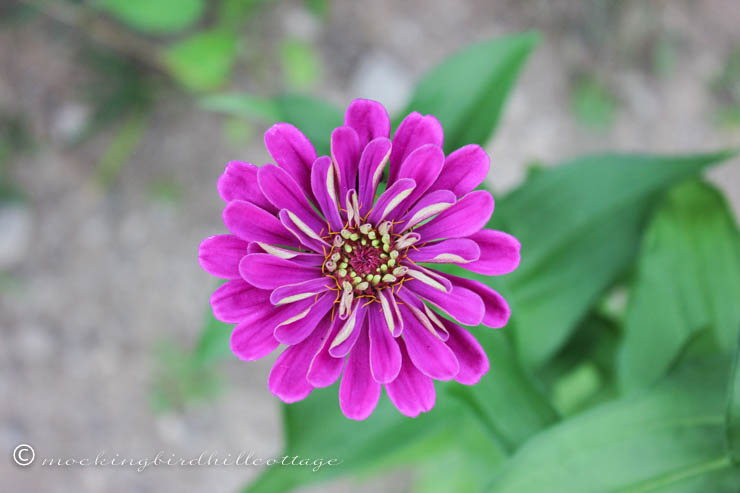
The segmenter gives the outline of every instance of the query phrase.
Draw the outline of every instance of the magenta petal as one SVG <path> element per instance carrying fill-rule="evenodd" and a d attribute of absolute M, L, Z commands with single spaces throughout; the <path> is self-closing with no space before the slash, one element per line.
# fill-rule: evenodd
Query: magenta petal
<path fill-rule="evenodd" d="M 323 255 L 314 253 L 310 253 L 278 247 L 261 242 L 250 242 L 247 251 L 248 254 L 257 253 L 268 253 L 274 256 L 295 262 L 303 265 L 319 267 L 323 264 L 325 259 Z"/>
<path fill-rule="evenodd" d="M 260 289 L 252 285 L 241 279 L 237 279 L 226 282 L 214 291 L 210 298 L 210 303 L 212 307 L 213 313 L 216 319 L 226 323 L 237 323 L 251 316 L 254 312 L 256 306 L 269 302 L 269 291 Z"/>
<path fill-rule="evenodd" d="M 485 226 L 493 213 L 494 205 L 493 198 L 489 192 L 481 190 L 469 193 L 455 204 L 415 230 L 420 235 L 423 242 L 444 238 L 466 237 L 475 233 Z"/>
<path fill-rule="evenodd" d="M 377 188 L 390 155 L 391 149 L 391 141 L 386 138 L 377 138 L 369 143 L 364 149 L 360 159 L 359 170 L 359 185 L 358 192 L 359 198 L 360 212 L 363 217 L 369 212 L 373 205 Z"/>
<path fill-rule="evenodd" d="M 247 241 L 258 241 L 270 244 L 297 246 L 301 244 L 282 224 L 275 216 L 251 203 L 239 200 L 235 200 L 228 203 L 223 212 L 223 219 L 226 226 L 229 230 L 240 238 Z"/>
<path fill-rule="evenodd" d="M 443 166 L 444 160 L 444 154 L 441 148 L 433 144 L 426 144 L 416 149 L 405 158 L 398 172 L 397 179 L 409 178 L 415 181 L 416 187 L 404 203 L 406 207 L 397 208 L 394 217 L 399 217 L 424 194 L 436 179 Z"/>
<path fill-rule="evenodd" d="M 236 161 L 232 161 L 226 167 L 225 172 L 218 178 L 217 187 L 220 195 L 224 201 L 229 202 L 233 200 L 242 200 L 250 202 L 272 213 L 276 213 L 277 209 L 265 198 L 258 184 L 257 175 L 259 168 L 253 164 Z"/>
<path fill-rule="evenodd" d="M 460 265 L 469 271 L 487 275 L 501 275 L 509 273 L 515 270 L 518 266 L 520 262 L 520 252 L 521 246 L 518 240 L 514 237 L 506 233 L 493 230 L 484 229 L 468 237 L 469 239 L 475 241 L 480 248 L 481 255 L 477 261 L 470 263 Z"/>
<path fill-rule="evenodd" d="M 427 412 L 435 406 L 436 395 L 433 380 L 419 371 L 411 361 L 403 343 L 399 341 L 399 345 L 402 353 L 402 366 L 397 378 L 385 386 L 388 397 L 401 413 L 409 417 L 416 417 L 422 412 Z"/>
<path fill-rule="evenodd" d="M 352 349 L 360 335 L 366 323 L 366 307 L 362 300 L 356 300 L 350 315 L 343 323 L 340 327 L 336 337 L 330 341 L 329 354 L 334 357 L 341 357 L 347 355 Z"/>
<path fill-rule="evenodd" d="M 262 358 L 272 352 L 280 344 L 274 336 L 274 328 L 282 322 L 303 312 L 313 304 L 312 299 L 303 301 L 280 307 L 273 307 L 266 303 L 255 305 L 250 315 L 235 328 L 231 336 L 231 348 L 233 353 L 242 360 L 251 361 Z"/>
<path fill-rule="evenodd" d="M 299 186 L 287 171 L 273 165 L 266 165 L 259 169 L 258 178 L 260 187 L 267 198 L 279 209 L 286 209 L 291 211 L 306 224 L 314 230 L 319 231 L 326 226 L 325 221 L 317 215 Z"/>
<path fill-rule="evenodd" d="M 270 296 L 270 302 L 275 305 L 279 305 L 291 303 L 303 299 L 314 297 L 326 291 L 337 283 L 331 277 L 319 277 L 307 281 L 283 286 L 275 289 Z"/>
<path fill-rule="evenodd" d="M 337 187 L 337 178 L 330 158 L 326 156 L 322 156 L 317 159 L 313 166 L 311 179 L 312 189 L 319 208 L 329 224 L 334 231 L 340 231 L 343 226 L 342 220 L 338 210 Z"/>
<path fill-rule="evenodd" d="M 242 259 L 239 266 L 241 276 L 251 284 L 264 289 L 273 289 L 288 285 L 323 277 L 320 268 L 306 266 L 267 254 L 249 254 Z"/>
<path fill-rule="evenodd" d="M 454 284 L 453 292 L 461 287 L 475 293 L 483 300 L 485 312 L 482 322 L 486 326 L 494 328 L 500 328 L 506 325 L 510 316 L 510 309 L 508 304 L 504 298 L 496 291 L 482 283 L 477 281 L 448 274 L 442 274 L 446 277 Z M 469 325 L 478 325 L 476 324 L 467 324 L 461 320 L 458 320 L 462 323 Z"/>
<path fill-rule="evenodd" d="M 205 239 L 199 246 L 199 263 L 204 270 L 210 274 L 219 277 L 227 279 L 237 279 L 240 277 L 238 269 L 238 265 L 241 258 L 247 254 L 248 247 L 248 243 L 233 235 L 216 235 Z"/>
<path fill-rule="evenodd" d="M 335 167 L 336 174 L 339 179 L 339 195 L 341 207 L 346 208 L 345 199 L 348 190 L 352 189 L 356 189 L 356 181 L 361 150 L 359 139 L 357 133 L 350 127 L 345 126 L 334 129 L 331 135 L 331 157 Z"/>
<path fill-rule="evenodd" d="M 470 144 L 453 151 L 446 159 L 440 175 L 431 187 L 429 191 L 442 189 L 452 191 L 457 197 L 461 197 L 470 192 L 483 182 L 488 173 L 490 166 L 490 161 L 486 152 L 478 145 Z"/>
<path fill-rule="evenodd" d="M 451 239 L 438 242 L 426 244 L 416 250 L 410 250 L 407 257 L 414 262 L 419 263 L 442 263 L 471 262 L 477 260 L 480 255 L 480 250 L 477 243 L 469 239 Z"/>
<path fill-rule="evenodd" d="M 389 184 L 394 182 L 397 178 L 401 166 L 408 155 L 418 148 L 426 144 L 432 144 L 438 147 L 443 147 L 443 130 L 438 120 L 432 115 L 423 116 L 417 112 L 412 112 L 402 121 L 395 133 L 393 140 L 393 146 L 390 157 L 389 176 Z"/>
<path fill-rule="evenodd" d="M 335 317 L 329 328 L 325 332 L 321 348 L 316 353 L 310 365 L 307 377 L 308 382 L 315 387 L 326 387 L 333 384 L 340 376 L 345 360 L 345 356 L 337 357 L 333 357 L 329 352 L 329 347 L 332 341 L 336 336 L 344 322 L 339 317 Z"/>
<path fill-rule="evenodd" d="M 425 194 L 403 217 L 396 226 L 394 224 L 394 230 L 401 232 L 411 228 L 431 217 L 438 214 L 447 209 L 456 203 L 456 197 L 452 192 L 445 190 L 438 190 L 433 192 Z"/>
<path fill-rule="evenodd" d="M 368 309 L 368 326 L 370 351 L 370 366 L 373 377 L 378 383 L 389 383 L 397 377 L 401 367 L 401 353 L 396 340 L 391 333 L 384 318 L 381 307 L 373 303 Z"/>
<path fill-rule="evenodd" d="M 368 218 L 369 222 L 376 225 L 393 213 L 408 197 L 413 191 L 416 185 L 412 179 L 400 179 L 391 186 L 385 190 L 378 199 L 373 209 Z"/>
<path fill-rule="evenodd" d="M 355 99 L 348 107 L 345 113 L 344 121 L 344 125 L 353 128 L 356 132 L 359 138 L 360 147 L 364 148 L 371 140 L 381 137 L 388 138 L 390 134 L 390 119 L 387 111 L 382 104 L 372 100 L 362 99 Z"/>
<path fill-rule="evenodd" d="M 446 319 L 441 319 L 446 327 L 449 334 L 449 339 L 445 342 L 455 354 L 460 366 L 460 372 L 455 376 L 454 380 L 465 385 L 473 385 L 479 382 L 480 378 L 488 372 L 489 368 L 489 362 L 486 354 L 483 348 L 472 334 L 458 325 Z"/>
<path fill-rule="evenodd" d="M 323 295 L 310 307 L 305 315 L 302 313 L 295 317 L 302 317 L 290 323 L 283 322 L 276 327 L 274 335 L 281 343 L 291 345 L 301 342 L 313 332 L 324 317 L 334 304 L 335 296 L 332 292 Z"/>
<path fill-rule="evenodd" d="M 428 301 L 459 322 L 465 325 L 477 326 L 483 321 L 485 310 L 484 304 L 480 296 L 475 292 L 460 285 L 453 285 L 451 292 L 446 293 L 429 286 L 417 280 L 412 280 L 403 284 L 409 290 Z"/>
<path fill-rule="evenodd" d="M 324 252 L 330 249 L 329 243 L 321 236 L 328 232 L 322 229 L 317 231 L 307 225 L 291 211 L 283 209 L 279 213 L 280 222 L 303 246 L 315 252 Z"/>
<path fill-rule="evenodd" d="M 437 335 L 426 328 L 404 304 L 401 309 L 405 322 L 402 337 L 409 355 L 414 364 L 421 372 L 430 377 L 439 380 L 451 380 L 459 371 L 459 364 L 453 352 Z"/>
<path fill-rule="evenodd" d="M 303 399 L 309 395 L 314 388 L 308 381 L 306 377 L 313 356 L 322 343 L 322 335 L 323 331 L 319 328 L 301 343 L 290 346 L 279 356 L 272 369 L 268 378 L 268 389 L 286 403 L 292 403 Z"/>
<path fill-rule="evenodd" d="M 276 164 L 288 172 L 299 185 L 309 199 L 313 200 L 310 181 L 310 169 L 316 158 L 316 153 L 309 139 L 294 126 L 286 123 L 279 123 L 272 126 L 265 134 L 264 139 L 266 147 Z"/>
<path fill-rule="evenodd" d="M 249 322 L 242 322 L 236 326 L 232 332 L 230 340 L 231 351 L 240 359 L 246 361 L 254 361 L 262 358 L 268 355 L 272 352 L 279 346 L 279 342 L 274 338 L 272 329 L 267 326 L 256 326 Z"/>
<path fill-rule="evenodd" d="M 340 385 L 339 396 L 340 408 L 346 417 L 355 420 L 363 420 L 370 416 L 377 404 L 381 393 L 381 385 L 372 376 L 370 369 L 369 344 L 367 330 L 363 330 L 349 356 Z"/>

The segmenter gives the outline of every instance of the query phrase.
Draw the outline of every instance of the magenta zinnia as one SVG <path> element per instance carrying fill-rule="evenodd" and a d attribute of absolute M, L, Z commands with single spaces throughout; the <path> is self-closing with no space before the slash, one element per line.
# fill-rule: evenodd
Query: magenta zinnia
<path fill-rule="evenodd" d="M 377 102 L 357 99 L 346 110 L 344 125 L 332 131 L 330 156 L 317 156 L 312 143 L 294 126 L 280 122 L 265 132 L 265 144 L 275 163 L 259 167 L 243 162 L 230 162 L 218 182 L 219 193 L 227 203 L 222 217 L 231 234 L 208 237 L 200 246 L 199 262 L 208 273 L 229 280 L 212 294 L 211 303 L 216 319 L 236 324 L 231 336 L 231 349 L 240 359 L 252 361 L 266 356 L 285 344 L 268 378 L 268 388 L 284 402 L 291 403 L 306 398 L 314 388 L 329 386 L 340 378 L 339 404 L 346 417 L 365 420 L 376 407 L 383 385 L 390 399 L 402 414 L 413 417 L 435 406 L 434 380 L 452 380 L 469 385 L 477 383 L 490 367 L 484 350 L 462 325 L 504 327 L 510 314 L 508 304 L 497 292 L 477 281 L 438 272 L 432 266 L 446 262 L 486 276 L 509 273 L 519 265 L 519 241 L 506 233 L 484 229 L 495 207 L 489 192 L 475 189 L 487 175 L 490 161 L 481 146 L 467 145 L 444 157 L 443 130 L 436 118 L 415 113 L 408 114 L 390 140 L 390 120 L 384 107 Z"/>

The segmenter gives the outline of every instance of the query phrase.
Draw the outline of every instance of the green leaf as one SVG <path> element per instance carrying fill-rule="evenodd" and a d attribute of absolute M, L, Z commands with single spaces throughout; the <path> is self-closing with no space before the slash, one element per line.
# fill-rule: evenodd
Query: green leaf
<path fill-rule="evenodd" d="M 259 477 L 256 482 L 244 489 L 244 493 L 279 493 L 287 491 L 296 486 L 330 479 L 337 476 L 360 471 L 382 462 L 390 454 L 396 454 L 419 440 L 439 432 L 451 420 L 461 415 L 462 410 L 449 400 L 438 403 L 434 410 L 415 419 L 410 419 L 400 414 L 384 394 L 374 412 L 367 420 L 361 422 L 349 420 L 342 415 L 337 401 L 338 389 L 335 385 L 325 389 L 316 389 L 310 397 L 300 402 L 283 407 L 284 417 L 285 447 L 283 455 L 311 458 L 321 457 L 327 460 L 334 458 L 341 460 L 341 465 L 325 466 L 315 473 L 309 468 L 272 467 Z"/>
<path fill-rule="evenodd" d="M 404 114 L 415 111 L 436 116 L 444 128 L 446 153 L 469 143 L 485 144 L 497 126 L 504 103 L 526 59 L 538 41 L 537 34 L 528 33 L 504 37 L 469 46 L 444 61 L 422 78 Z"/>
<path fill-rule="evenodd" d="M 711 328 L 720 347 L 731 352 L 735 347 L 740 317 L 740 237 L 732 216 L 721 194 L 708 184 L 692 181 L 676 187 L 670 192 L 653 217 L 646 231 L 640 254 L 638 275 L 630 298 L 625 325 L 625 336 L 619 356 L 619 377 L 621 386 L 630 389 L 650 385 L 665 373 L 693 334 L 702 329 Z"/>
<path fill-rule="evenodd" d="M 711 363 L 690 362 L 675 375 L 651 391 L 602 405 L 559 424 L 542 433 L 524 445 L 493 479 L 487 491 L 499 493 L 527 493 L 543 491 L 550 493 L 582 493 L 605 492 L 640 493 L 654 492 L 677 493 L 735 493 L 740 487 L 740 470 L 732 466 L 724 445 L 723 389 L 727 374 L 727 364 L 715 360 Z"/>
<path fill-rule="evenodd" d="M 138 30 L 156 34 L 172 33 L 183 29 L 193 24 L 202 14 L 205 6 L 203 0 L 96 0 L 95 5 L 99 8 L 116 17 L 121 21 Z"/>
<path fill-rule="evenodd" d="M 733 360 L 733 365 L 729 381 L 728 397 L 726 413 L 726 423 L 727 441 L 731 457 L 735 464 L 740 465 L 740 338 L 739 336 Z"/>
<path fill-rule="evenodd" d="M 214 89 L 226 83 L 231 72 L 237 53 L 237 39 L 234 33 L 223 30 L 213 30 L 198 33 L 168 47 L 163 54 L 164 62 L 174 77 L 188 89 L 197 91 Z"/>
<path fill-rule="evenodd" d="M 688 156 L 611 155 L 586 156 L 534 174 L 520 187 L 499 202 L 490 227 L 506 231 L 517 237 L 522 245 L 522 262 L 518 270 L 502 279 L 478 278 L 499 287 L 506 294 L 511 306 L 518 350 L 526 367 L 541 366 L 562 346 L 579 322 L 598 298 L 631 263 L 637 251 L 643 223 L 658 193 L 671 185 L 731 156 L 729 151 L 711 154 Z"/>
<path fill-rule="evenodd" d="M 281 114 L 277 104 L 274 100 L 262 98 L 244 93 L 232 92 L 234 93 L 226 93 L 210 94 L 203 97 L 199 100 L 199 105 L 204 109 L 221 113 L 228 115 L 272 123 L 280 120 Z"/>
<path fill-rule="evenodd" d="M 522 367 L 518 360 L 505 331 L 493 331 L 489 328 L 483 326 L 473 332 L 486 351 L 491 367 L 490 371 L 474 386 L 451 385 L 450 392 L 459 397 L 471 407 L 486 426 L 493 439 L 505 450 L 510 453 L 536 433 L 556 422 L 559 418 L 557 413 L 534 383 L 531 377 Z"/>

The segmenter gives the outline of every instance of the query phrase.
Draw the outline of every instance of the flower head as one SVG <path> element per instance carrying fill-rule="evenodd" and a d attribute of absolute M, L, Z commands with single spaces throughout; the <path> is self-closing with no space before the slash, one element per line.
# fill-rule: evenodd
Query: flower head
<path fill-rule="evenodd" d="M 489 172 L 489 158 L 478 145 L 467 145 L 445 156 L 442 149 L 443 131 L 435 117 L 412 113 L 402 121 L 391 142 L 389 117 L 382 104 L 358 98 L 347 108 L 344 124 L 331 133 L 331 155 L 318 157 L 311 142 L 295 127 L 281 122 L 265 132 L 265 144 L 275 163 L 261 166 L 231 161 L 217 184 L 220 195 L 227 203 L 222 216 L 231 234 L 208 237 L 200 246 L 199 262 L 207 272 L 227 280 L 210 298 L 215 317 L 225 322 L 237 324 L 231 336 L 231 349 L 239 358 L 249 361 L 267 356 L 282 344 L 288 346 L 278 358 L 269 376 L 268 388 L 286 403 L 306 398 L 314 388 L 329 386 L 340 378 L 339 401 L 343 413 L 351 419 L 366 419 L 379 401 L 382 385 L 399 412 L 412 417 L 431 409 L 435 402 L 434 378 L 473 385 L 489 370 L 488 358 L 474 337 L 459 325 L 503 327 L 509 318 L 509 306 L 497 292 L 477 281 L 438 272 L 434 264 L 454 264 L 479 274 L 498 275 L 513 271 L 519 263 L 519 242 L 507 233 L 483 229 L 493 212 L 494 200 L 486 190 L 473 191 Z"/>

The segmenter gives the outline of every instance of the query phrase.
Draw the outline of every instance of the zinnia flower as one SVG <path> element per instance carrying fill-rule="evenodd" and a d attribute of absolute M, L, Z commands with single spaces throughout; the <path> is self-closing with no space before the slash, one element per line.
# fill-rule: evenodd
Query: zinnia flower
<path fill-rule="evenodd" d="M 412 113 L 405 118 L 390 141 L 390 120 L 384 106 L 374 101 L 357 99 L 346 110 L 344 125 L 331 132 L 331 156 L 317 156 L 312 144 L 295 126 L 279 122 L 265 133 L 265 144 L 275 163 L 261 166 L 231 161 L 218 182 L 219 193 L 226 202 L 222 220 L 232 234 L 209 237 L 200 244 L 199 263 L 209 274 L 229 280 L 212 294 L 211 303 L 216 319 L 236 324 L 231 336 L 231 350 L 241 359 L 251 361 L 266 357 L 282 344 L 287 346 L 277 359 L 268 378 L 268 388 L 287 404 L 306 398 L 314 388 L 329 386 L 341 378 L 338 403 L 348 419 L 366 419 L 376 407 L 383 386 L 397 410 L 411 418 L 431 409 L 436 401 L 433 380 L 452 380 L 472 386 L 490 368 L 486 354 L 474 337 L 459 325 L 504 327 L 510 314 L 506 301 L 496 292 L 480 282 L 434 271 L 434 264 L 451 263 L 484 275 L 500 275 L 514 270 L 519 262 L 519 242 L 507 233 L 483 229 L 494 210 L 493 198 L 486 190 L 473 191 L 489 173 L 489 159 L 481 147 L 469 144 L 444 157 L 442 128 L 436 117 Z"/>

